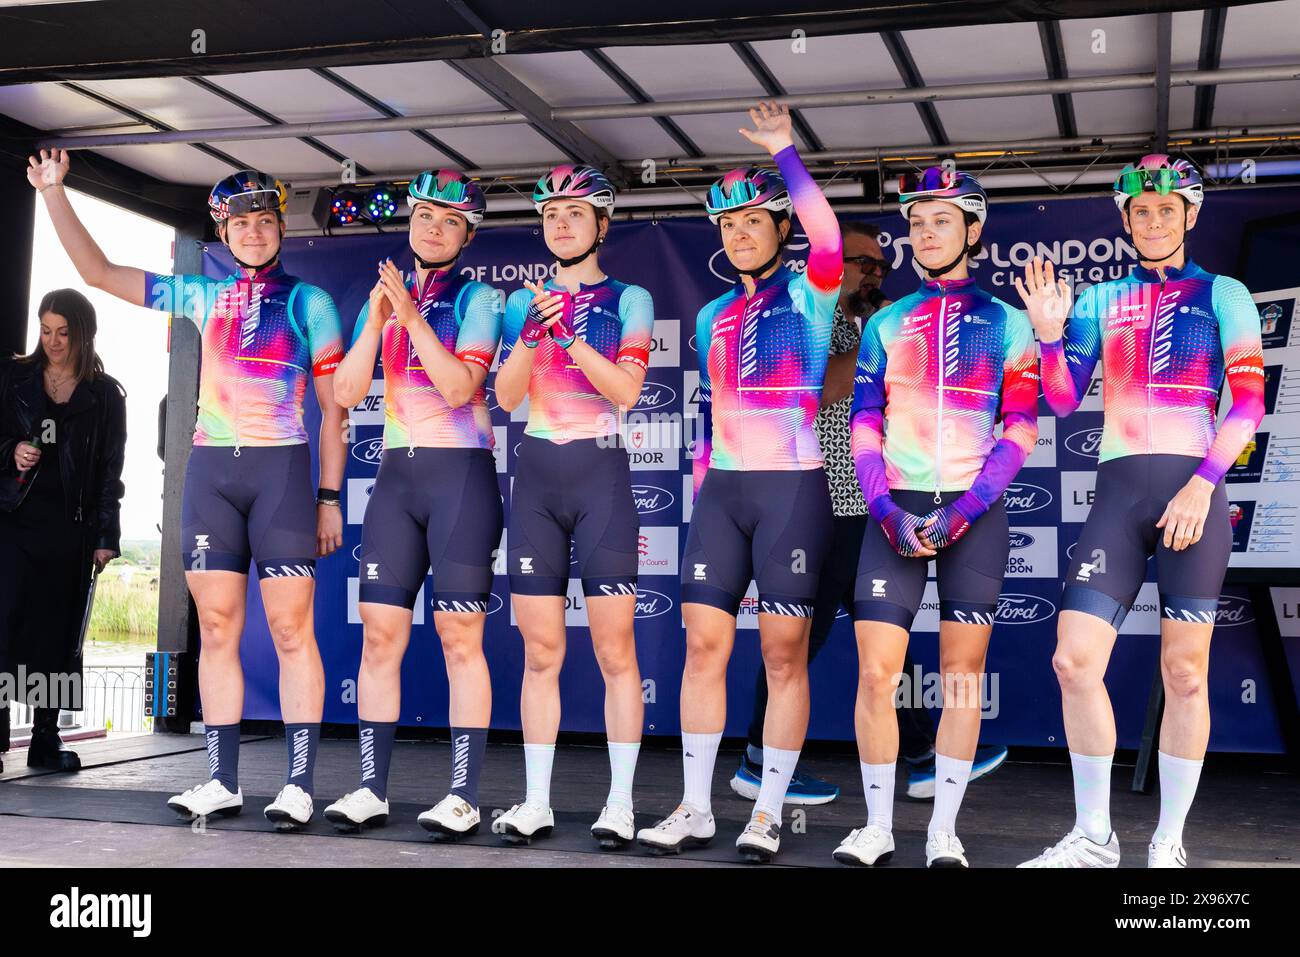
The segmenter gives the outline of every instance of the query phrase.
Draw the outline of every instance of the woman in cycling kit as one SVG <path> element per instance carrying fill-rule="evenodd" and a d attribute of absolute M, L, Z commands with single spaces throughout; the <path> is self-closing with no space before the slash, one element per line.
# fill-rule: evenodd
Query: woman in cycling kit
<path fill-rule="evenodd" d="M 1232 545 L 1224 475 L 1252 438 L 1264 414 L 1264 380 L 1260 316 L 1246 287 L 1233 278 L 1208 273 L 1186 257 L 1185 235 L 1198 224 L 1204 193 L 1200 176 L 1188 162 L 1155 153 L 1124 169 L 1114 184 L 1114 198 L 1140 259 L 1130 276 L 1086 288 L 1071 308 L 1072 291 L 1064 280 L 1056 281 L 1052 262 L 1032 261 L 1018 287 L 1041 343 L 1044 394 L 1057 417 L 1069 416 L 1091 387 L 1093 369 L 1102 362 L 1104 420 L 1094 500 L 1065 577 L 1054 664 L 1059 681 L 1074 781 L 1076 825 L 1061 841 L 1021 867 L 1118 867 L 1120 850 L 1109 816 L 1109 788 L 1117 730 L 1103 680 L 1117 633 L 1144 580 L 1148 558 L 1155 555 L 1161 613 L 1161 670 L 1166 696 L 1159 744 L 1160 818 L 1148 849 L 1148 867 L 1185 867 L 1182 827 L 1196 790 L 1209 735 L 1208 658 L 1220 592 Z M 1230 411 L 1216 430 L 1217 401 L 1226 376 L 1233 397 Z"/>
<path fill-rule="evenodd" d="M 752 861 L 768 862 L 779 850 L 782 807 L 806 732 L 809 709 L 807 641 L 821 568 L 832 537 L 833 515 L 820 447 L 812 425 L 819 405 L 843 267 L 840 230 L 830 206 L 805 168 L 793 144 L 789 110 L 765 101 L 749 112 L 755 128 L 739 132 L 772 155 L 780 173 L 753 167 L 730 172 L 710 188 L 706 208 L 742 281 L 699 311 L 696 328 L 702 433 L 694 448 L 695 502 L 682 565 L 681 588 L 688 649 L 680 697 L 685 788 L 681 804 L 665 819 L 638 834 L 640 844 L 663 853 L 712 840 L 711 783 L 726 712 L 726 676 L 740 607 L 751 580 L 757 581 L 759 631 L 769 690 L 763 742 L 763 777 L 751 818 L 736 843 L 741 854 Z M 808 236 L 807 270 L 798 273 L 782 262 L 782 251 L 792 232 L 791 204 Z"/>
<path fill-rule="evenodd" d="M 365 635 L 357 689 L 361 764 L 358 787 L 324 810 L 327 818 L 343 831 L 385 823 L 389 814 L 386 785 L 400 709 L 402 661 L 410 639 L 414 607 L 432 565 L 433 594 L 428 602 L 443 649 L 450 691 L 450 716 L 453 760 L 449 793 L 417 820 L 437 838 L 454 839 L 479 829 L 478 784 L 491 714 L 491 685 L 482 646 L 495 558 L 504 522 L 493 452 L 494 441 L 484 385 L 500 339 L 502 306 L 497 290 L 457 273 L 455 264 L 484 216 L 486 203 L 479 186 L 456 170 L 419 173 L 408 186 L 409 241 L 416 265 L 405 278 L 389 259 L 379 263 L 378 279 L 356 321 L 352 346 L 336 373 L 335 390 L 340 406 L 354 407 L 370 390 L 377 352 L 382 358 L 385 416 L 381 466 L 365 511 L 360 552 L 358 607 Z"/>
<path fill-rule="evenodd" d="M 622 847 L 633 838 L 632 783 L 640 745 L 644 710 L 634 636 L 639 522 L 631 487 L 630 467 L 621 436 L 624 413 L 638 402 L 646 373 L 654 321 L 652 300 L 647 290 L 604 275 L 596 251 L 607 235 L 616 194 L 607 177 L 591 167 L 563 165 L 540 178 L 532 194 L 548 249 L 559 263 L 555 278 L 542 285 L 530 283 L 507 299 L 501 365 L 495 382 L 500 407 L 511 411 L 528 400 L 527 426 L 519 447 L 507 535 L 509 578 L 515 617 L 524 640 L 525 662 L 521 700 L 527 783 L 526 798 L 497 819 L 493 827 L 507 843 L 523 843 L 551 832 L 550 780 L 561 709 L 559 676 L 565 653 L 566 596 L 572 555 L 581 577 L 591 639 L 605 685 L 605 713 L 612 786 L 591 833 L 604 848 Z"/>
<path fill-rule="evenodd" d="M 211 780 L 170 798 L 169 805 L 184 817 L 239 813 L 243 801 L 237 778 L 239 723 L 245 696 L 239 653 L 250 563 L 255 564 L 270 633 L 280 662 L 279 692 L 289 754 L 287 782 L 264 813 L 282 830 L 304 825 L 311 819 L 314 766 L 324 697 L 324 673 L 313 630 L 314 562 L 342 545 L 339 491 L 345 463 L 344 410 L 334 402 L 332 376 L 342 354 L 339 316 L 329 294 L 288 274 L 280 262 L 286 192 L 278 180 L 248 169 L 217 182 L 209 197 L 210 213 L 238 268 L 219 281 L 199 275 L 160 275 L 110 262 L 81 223 L 61 185 L 69 165 L 66 151 L 45 151 L 29 160 L 29 181 L 41 192 L 60 241 L 85 282 L 133 304 L 187 317 L 197 325 L 202 342 L 197 424 L 184 482 L 181 539 L 187 582 L 197 608 L 201 637 L 199 680 Z M 321 409 L 319 488 L 313 500 L 302 397 L 311 377 Z"/>
<path fill-rule="evenodd" d="M 893 853 L 892 810 L 898 742 L 894 704 L 913 620 L 922 600 L 930 559 L 936 561 L 943 709 L 935 744 L 935 804 L 927 832 L 926 861 L 931 868 L 968 866 L 954 824 L 971 772 L 979 736 L 984 665 L 1009 551 L 1008 521 L 1001 497 L 1033 448 L 1037 437 L 1038 365 L 1031 326 L 1024 314 L 980 289 L 968 272 L 969 259 L 977 254 L 988 207 L 986 194 L 975 178 L 951 168 L 935 167 L 903 182 L 900 201 L 915 259 L 927 274 L 919 290 L 873 315 L 862 333 L 851 418 L 852 452 L 870 515 L 859 560 L 854 609 L 860 672 L 855 724 L 868 814 L 867 825 L 851 832 L 833 855 L 842 862 L 872 866 Z"/>

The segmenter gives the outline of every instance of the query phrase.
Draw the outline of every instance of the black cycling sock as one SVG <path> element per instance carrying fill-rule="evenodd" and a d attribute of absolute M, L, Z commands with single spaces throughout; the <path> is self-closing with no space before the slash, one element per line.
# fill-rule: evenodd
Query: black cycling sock
<path fill-rule="evenodd" d="M 289 768 L 286 783 L 296 785 L 309 795 L 313 793 L 315 759 L 320 735 L 320 722 L 285 724 L 286 738 L 288 749 Z"/>
<path fill-rule="evenodd" d="M 211 777 L 220 782 L 230 793 L 235 793 L 238 788 L 237 778 L 240 735 L 240 728 L 238 723 L 226 725 L 205 725 L 205 734 Z"/>
<path fill-rule="evenodd" d="M 361 766 L 360 786 L 369 788 L 379 800 L 387 800 L 387 784 L 397 722 L 374 722 L 359 719 L 359 735 Z"/>
<path fill-rule="evenodd" d="M 452 768 L 450 793 L 461 798 L 474 807 L 478 808 L 478 782 L 485 751 L 488 729 L 484 728 L 452 728 Z"/>

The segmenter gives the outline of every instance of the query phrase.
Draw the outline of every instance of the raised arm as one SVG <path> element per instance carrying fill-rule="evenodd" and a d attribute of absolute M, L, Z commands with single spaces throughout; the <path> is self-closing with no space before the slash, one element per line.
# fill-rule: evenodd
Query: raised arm
<path fill-rule="evenodd" d="M 1216 485 L 1253 437 L 1265 413 L 1261 325 L 1259 313 L 1246 287 L 1234 278 L 1220 276 L 1215 279 L 1213 290 L 1213 306 L 1218 319 L 1226 379 L 1231 390 L 1232 404 L 1207 454 L 1195 474 Z"/>
<path fill-rule="evenodd" d="M 748 112 L 755 126 L 753 131 L 741 128 L 740 133 L 751 142 L 766 149 L 773 158 L 786 184 L 793 206 L 810 244 L 807 273 L 810 283 L 820 292 L 839 292 L 843 270 L 841 234 L 833 211 L 824 195 L 804 166 L 793 143 L 792 124 L 788 107 L 772 101 L 764 101 Z"/>
<path fill-rule="evenodd" d="M 110 261 L 80 221 L 62 184 L 69 168 L 69 153 L 65 150 L 41 150 L 40 158 L 29 156 L 28 181 L 41 195 L 61 244 L 84 282 L 137 306 L 150 305 L 145 272 L 141 269 L 119 265 Z"/>
<path fill-rule="evenodd" d="M 774 154 L 774 159 L 789 191 L 795 212 L 809 241 L 807 276 L 813 286 L 821 292 L 839 292 L 843 274 L 842 237 L 835 214 L 825 196 L 807 171 L 793 143 Z"/>

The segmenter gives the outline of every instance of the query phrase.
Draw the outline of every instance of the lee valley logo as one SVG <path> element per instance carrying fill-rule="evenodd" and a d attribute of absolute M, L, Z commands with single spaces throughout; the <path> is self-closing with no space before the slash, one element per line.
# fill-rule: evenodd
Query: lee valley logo
<path fill-rule="evenodd" d="M 134 937 L 148 937 L 151 932 L 151 894 L 82 894 L 75 885 L 68 894 L 58 894 L 51 898 L 50 926 L 54 928 L 130 928 Z"/>

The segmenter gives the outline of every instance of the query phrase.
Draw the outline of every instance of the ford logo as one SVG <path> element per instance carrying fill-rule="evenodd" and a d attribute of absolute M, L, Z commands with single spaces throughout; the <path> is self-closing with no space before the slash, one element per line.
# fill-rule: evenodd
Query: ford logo
<path fill-rule="evenodd" d="M 1252 606 L 1248 600 L 1238 596 L 1228 595 L 1221 595 L 1219 599 L 1215 619 L 1216 627 L 1233 627 L 1254 621 Z"/>
<path fill-rule="evenodd" d="M 1013 549 L 1020 549 L 1029 547 L 1034 544 L 1036 540 L 1033 536 L 1023 532 L 1011 531 L 1009 534 L 1009 547 Z"/>
<path fill-rule="evenodd" d="M 1102 429 L 1089 429 L 1076 432 L 1072 434 L 1064 440 L 1065 447 L 1076 455 L 1098 459 L 1102 433 Z"/>
<path fill-rule="evenodd" d="M 491 615 L 501 610 L 504 605 L 503 599 L 495 593 L 490 593 L 487 614 Z"/>
<path fill-rule="evenodd" d="M 350 452 L 352 457 L 363 464 L 378 465 L 381 459 L 383 450 L 383 440 L 381 436 L 352 444 Z"/>
<path fill-rule="evenodd" d="M 650 410 L 662 408 L 675 402 L 677 398 L 676 391 L 666 385 L 650 382 L 644 382 L 642 388 L 641 395 L 634 409 L 639 410 Z"/>
<path fill-rule="evenodd" d="M 1045 620 L 1057 613 L 1053 603 L 1042 597 L 1023 594 L 1010 593 L 1000 595 L 995 616 L 997 622 L 1005 624 L 1027 624 Z"/>
<path fill-rule="evenodd" d="M 352 556 L 355 561 L 360 562 L 360 543 L 352 549 Z"/>
<path fill-rule="evenodd" d="M 1039 510 L 1050 504 L 1053 500 L 1051 494 L 1044 488 L 1029 483 L 1013 483 L 1004 491 L 1004 505 L 1008 514 L 1022 514 Z"/>
<path fill-rule="evenodd" d="M 496 398 L 496 394 L 494 386 L 484 386 L 486 405 L 489 411 L 494 411 L 500 409 L 499 405 Z"/>
<path fill-rule="evenodd" d="M 635 605 L 635 618 L 642 619 L 657 617 L 667 613 L 673 608 L 673 602 L 669 597 L 659 592 L 638 588 Z"/>
<path fill-rule="evenodd" d="M 1075 549 L 1078 543 L 1076 542 L 1067 547 L 1066 551 L 1066 555 L 1067 559 L 1073 559 Z"/>
<path fill-rule="evenodd" d="M 638 515 L 650 515 L 664 510 L 672 506 L 675 502 L 674 496 L 666 490 L 655 486 L 647 485 L 632 485 L 632 492 Z"/>

